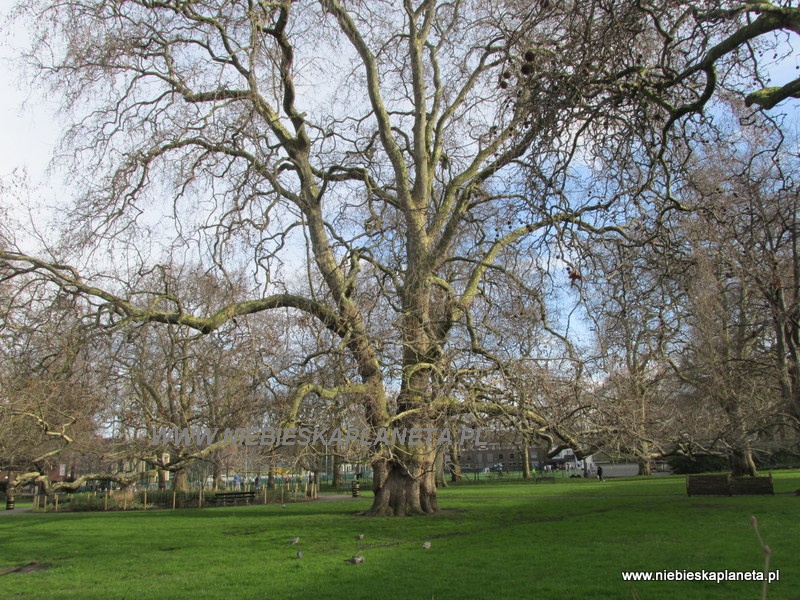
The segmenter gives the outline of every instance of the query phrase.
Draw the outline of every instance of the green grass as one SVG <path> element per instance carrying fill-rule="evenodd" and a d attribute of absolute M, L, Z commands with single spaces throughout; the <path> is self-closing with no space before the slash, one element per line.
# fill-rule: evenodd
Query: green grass
<path fill-rule="evenodd" d="M 776 497 L 685 497 L 683 477 L 599 481 L 564 480 L 554 484 L 506 483 L 448 488 L 440 491 L 441 514 L 434 517 L 396 518 L 364 518 L 353 514 L 370 506 L 369 498 L 333 502 L 174 511 L 0 515 L 0 570 L 32 561 L 51 564 L 46 571 L 7 574 L 0 581 L 2 598 L 311 598 L 452 599 L 541 598 L 545 599 L 598 598 L 760 598 L 761 584 L 754 582 L 623 582 L 622 570 L 762 570 L 763 555 L 750 525 L 750 515 L 758 516 L 762 535 L 772 550 L 771 570 L 780 569 L 780 581 L 769 586 L 770 600 L 793 598 L 800 594 L 800 497 L 788 494 L 800 487 L 800 472 L 776 473 Z M 343 560 L 362 553 L 366 563 L 351 566 Z M 297 547 L 287 543 L 294 535 L 302 538 Z M 433 545 L 427 552 L 420 547 L 426 539 Z M 294 558 L 297 548 L 305 553 L 301 560 Z M 361 543 L 354 538 L 361 532 L 367 537 Z"/>

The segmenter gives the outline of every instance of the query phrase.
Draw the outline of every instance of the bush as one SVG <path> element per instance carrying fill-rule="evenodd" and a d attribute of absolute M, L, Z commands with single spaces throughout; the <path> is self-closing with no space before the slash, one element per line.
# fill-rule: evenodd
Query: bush
<path fill-rule="evenodd" d="M 727 471 L 731 468 L 727 457 L 711 455 L 697 455 L 689 456 L 677 455 L 669 457 L 667 461 L 675 474 L 693 474 L 711 472 Z"/>
<path fill-rule="evenodd" d="M 800 454 L 786 450 L 783 450 L 767 455 L 756 456 L 755 461 L 759 469 L 785 469 L 800 468 Z"/>
<path fill-rule="evenodd" d="M 104 494 L 96 494 L 92 492 L 83 492 L 81 493 L 75 493 L 68 496 L 59 495 L 59 508 L 72 511 L 103 511 L 106 507 Z M 113 497 L 108 497 L 108 509 L 116 508 L 116 503 Z M 48 504 L 51 505 L 51 500 L 48 500 Z"/>

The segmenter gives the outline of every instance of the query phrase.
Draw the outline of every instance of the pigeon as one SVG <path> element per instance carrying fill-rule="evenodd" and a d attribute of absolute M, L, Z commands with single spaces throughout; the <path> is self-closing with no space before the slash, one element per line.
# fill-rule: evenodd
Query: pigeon
<path fill-rule="evenodd" d="M 283 503 L 282 508 L 284 508 L 285 510 L 286 506 L 285 503 L 284 505 Z"/>
<path fill-rule="evenodd" d="M 365 539 L 365 535 L 364 534 L 360 534 L 355 538 L 358 540 L 363 540 Z"/>
<path fill-rule="evenodd" d="M 300 539 L 299 537 L 294 537 L 296 538 L 293 538 L 288 542 L 293 545 L 299 543 Z"/>
<path fill-rule="evenodd" d="M 296 554 L 296 558 L 299 559 L 301 559 L 303 557 L 303 553 L 302 551 L 298 551 Z"/>
<path fill-rule="evenodd" d="M 352 564 L 359 564 L 364 562 L 365 561 L 364 557 L 359 555 L 360 556 L 354 556 L 348 559 L 345 559 L 345 562 L 348 562 Z"/>
<path fill-rule="evenodd" d="M 426 550 L 430 549 L 431 547 L 431 543 L 428 541 L 426 541 L 422 544 L 422 548 Z"/>

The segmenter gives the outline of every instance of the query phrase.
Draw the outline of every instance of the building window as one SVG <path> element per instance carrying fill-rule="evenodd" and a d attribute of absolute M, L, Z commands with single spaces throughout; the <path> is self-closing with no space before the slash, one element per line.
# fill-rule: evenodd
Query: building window
<path fill-rule="evenodd" d="M 514 459 L 515 457 L 516 456 L 512 453 L 509 454 L 509 459 Z"/>
<path fill-rule="evenodd" d="M 501 452 L 498 456 L 498 460 L 503 460 L 504 456 Z"/>

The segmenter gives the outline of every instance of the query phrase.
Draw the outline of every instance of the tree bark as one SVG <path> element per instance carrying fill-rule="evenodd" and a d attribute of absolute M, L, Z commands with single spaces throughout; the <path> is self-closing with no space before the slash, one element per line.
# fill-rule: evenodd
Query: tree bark
<path fill-rule="evenodd" d="M 372 507 L 365 514 L 369 516 L 406 516 L 422 514 L 433 514 L 439 511 L 436 495 L 437 491 L 435 477 L 435 448 L 414 447 L 415 452 L 411 453 L 402 448 L 395 448 L 392 456 L 379 456 L 373 462 L 373 489 L 375 496 Z"/>
<path fill-rule="evenodd" d="M 450 431 L 452 442 L 450 447 L 451 449 L 452 466 L 451 471 L 451 481 L 455 483 L 460 482 L 462 478 L 462 473 L 460 449 L 458 443 L 455 429 L 451 427 Z"/>
<path fill-rule="evenodd" d="M 732 475 L 736 477 L 749 476 L 754 477 L 758 475 L 756 466 L 753 459 L 752 450 L 748 447 L 744 446 L 733 450 L 729 456 L 731 467 Z"/>
<path fill-rule="evenodd" d="M 525 443 L 522 448 L 523 470 L 523 479 L 527 480 L 531 479 L 530 458 L 530 454 L 529 447 L 527 443 Z"/>
<path fill-rule="evenodd" d="M 188 477 L 185 469 L 181 469 L 181 470 L 173 472 L 172 483 L 172 487 L 173 491 L 180 492 L 185 492 L 189 490 L 189 486 Z"/>
<path fill-rule="evenodd" d="M 340 454 L 337 453 L 333 455 L 332 480 L 332 485 L 334 488 L 338 488 L 344 485 L 344 482 L 342 470 L 342 458 Z"/>
<path fill-rule="evenodd" d="M 213 473 L 212 477 L 213 481 L 213 491 L 217 491 L 221 489 L 222 485 L 222 470 L 220 465 L 217 461 L 213 461 Z"/>
<path fill-rule="evenodd" d="M 650 476 L 652 473 L 652 464 L 650 459 L 651 445 L 647 442 L 642 442 L 639 449 L 640 452 L 638 456 L 638 475 L 643 476 Z M 640 397 L 644 398 L 644 393 L 642 393 Z M 642 410 L 644 413 L 644 400 Z"/>
<path fill-rule="evenodd" d="M 437 488 L 444 488 L 449 487 L 445 478 L 444 468 L 445 464 L 445 454 L 442 452 L 438 452 L 435 461 L 435 481 Z"/>

